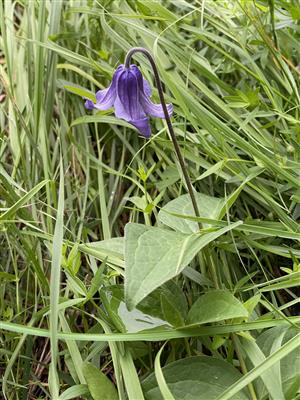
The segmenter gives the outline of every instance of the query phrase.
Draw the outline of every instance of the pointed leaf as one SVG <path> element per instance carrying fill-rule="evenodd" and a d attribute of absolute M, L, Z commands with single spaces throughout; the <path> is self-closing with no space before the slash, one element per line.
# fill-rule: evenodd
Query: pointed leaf
<path fill-rule="evenodd" d="M 164 283 L 179 274 L 202 248 L 223 234 L 241 224 L 241 221 L 210 233 L 192 234 L 188 235 L 155 227 L 151 227 L 140 224 L 130 223 L 126 225 L 125 230 L 125 299 L 128 309 L 132 309 L 151 292 Z"/>
<path fill-rule="evenodd" d="M 83 366 L 83 373 L 85 378 L 87 382 L 88 387 L 92 396 L 93 400 L 117 400 L 119 399 L 117 391 L 113 384 L 98 368 L 93 365 L 89 363 L 85 363 Z"/>

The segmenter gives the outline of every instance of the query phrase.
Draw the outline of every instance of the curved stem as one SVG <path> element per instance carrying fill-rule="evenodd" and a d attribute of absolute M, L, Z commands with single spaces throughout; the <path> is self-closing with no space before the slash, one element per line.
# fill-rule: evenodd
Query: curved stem
<path fill-rule="evenodd" d="M 185 162 L 180 149 L 171 121 L 170 117 L 168 113 L 161 82 L 156 64 L 152 55 L 146 48 L 136 47 L 129 50 L 125 58 L 125 68 L 129 68 L 131 59 L 134 53 L 140 52 L 146 56 L 150 63 L 152 68 L 158 92 L 160 100 L 163 110 L 169 133 L 171 137 L 174 147 L 187 187 L 192 203 L 195 214 L 196 217 L 200 217 L 199 211 L 195 197 L 193 187 L 186 167 Z M 199 229 L 201 229 L 201 223 L 198 221 Z"/>

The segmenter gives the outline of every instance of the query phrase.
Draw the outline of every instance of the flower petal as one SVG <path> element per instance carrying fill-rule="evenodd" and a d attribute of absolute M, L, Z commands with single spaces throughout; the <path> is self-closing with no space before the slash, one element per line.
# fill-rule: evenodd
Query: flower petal
<path fill-rule="evenodd" d="M 129 68 L 130 71 L 136 78 L 140 89 L 144 88 L 143 87 L 143 77 L 141 72 L 138 67 L 135 64 L 131 64 Z"/>
<path fill-rule="evenodd" d="M 155 117 L 161 118 L 165 118 L 164 112 L 161 104 L 156 104 L 151 102 L 151 101 L 147 96 L 143 95 L 141 97 L 141 104 L 146 114 Z M 167 109 L 169 116 L 171 116 L 173 111 L 173 105 L 171 104 L 167 104 Z"/>
<path fill-rule="evenodd" d="M 149 97 L 150 97 L 152 93 L 152 89 L 148 81 L 144 78 L 143 79 L 143 90 L 145 95 Z"/>
<path fill-rule="evenodd" d="M 95 108 L 99 109 L 100 110 L 106 110 L 112 107 L 113 107 L 114 102 L 116 97 L 116 92 L 115 87 L 112 86 L 112 84 L 106 89 L 100 90 L 96 92 L 96 101 Z"/>
<path fill-rule="evenodd" d="M 146 96 L 151 96 L 152 92 L 152 90 L 150 85 L 147 80 L 143 77 L 141 72 L 137 66 L 135 64 L 131 64 L 130 67 L 130 71 L 136 76 L 138 84 L 140 90 L 143 91 Z"/>
<path fill-rule="evenodd" d="M 117 96 L 114 103 L 115 115 L 118 118 L 123 119 L 127 121 L 129 121 L 131 118 L 127 111 L 124 107 L 118 96 Z"/>
<path fill-rule="evenodd" d="M 118 118 L 124 119 L 128 121 L 135 120 L 139 120 L 145 117 L 146 115 L 140 103 L 140 92 L 137 78 L 134 72 L 129 69 L 127 70 L 123 70 L 118 77 L 116 90 L 117 94 L 116 99 L 114 104 L 115 108 L 115 113 Z"/>
<path fill-rule="evenodd" d="M 114 73 L 112 79 L 112 81 L 109 87 L 105 89 L 97 91 L 96 94 L 96 101 L 95 108 L 102 110 L 106 110 L 112 107 L 113 107 L 116 96 L 116 86 L 118 78 L 120 74 L 124 69 L 124 65 L 123 64 L 118 66 L 118 67 Z"/>
<path fill-rule="evenodd" d="M 151 135 L 151 130 L 149 120 L 149 118 L 144 118 L 139 120 L 129 121 L 129 123 L 136 127 L 143 136 L 148 139 Z"/>
<path fill-rule="evenodd" d="M 95 104 L 93 103 L 94 102 L 88 99 L 87 98 L 84 104 L 85 108 L 89 110 L 91 110 L 95 108 Z"/>

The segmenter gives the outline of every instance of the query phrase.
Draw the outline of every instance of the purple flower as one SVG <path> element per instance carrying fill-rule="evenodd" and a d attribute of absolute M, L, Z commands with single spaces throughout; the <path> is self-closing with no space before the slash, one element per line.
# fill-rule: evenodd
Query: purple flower
<path fill-rule="evenodd" d="M 111 84 L 107 89 L 99 90 L 96 94 L 96 104 L 90 100 L 86 100 L 85 105 L 86 109 L 93 109 L 106 110 L 114 106 L 116 117 L 127 121 L 138 129 L 145 138 L 149 138 L 151 134 L 151 130 L 149 120 L 149 116 L 164 118 L 163 108 L 161 104 L 155 104 L 150 101 L 151 89 L 149 84 L 143 77 L 137 66 L 133 64 L 127 69 L 123 64 L 118 66 L 113 76 Z M 171 115 L 173 110 L 172 104 L 168 104 L 167 107 L 168 114 Z"/>

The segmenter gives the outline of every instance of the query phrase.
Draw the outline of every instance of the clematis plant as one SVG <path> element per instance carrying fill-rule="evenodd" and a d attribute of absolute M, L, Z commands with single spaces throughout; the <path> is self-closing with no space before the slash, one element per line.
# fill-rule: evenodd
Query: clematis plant
<path fill-rule="evenodd" d="M 90 100 L 86 100 L 85 105 L 86 109 L 93 109 L 106 110 L 114 106 L 116 117 L 127 121 L 138 129 L 145 138 L 149 138 L 151 134 L 151 130 L 149 120 L 149 116 L 164 118 L 167 124 L 168 130 L 172 140 L 188 190 L 194 210 L 196 216 L 200 216 L 193 189 L 177 139 L 170 118 L 173 110 L 173 106 L 165 102 L 162 86 L 157 67 L 153 57 L 149 51 L 144 48 L 138 47 L 130 49 L 126 56 L 124 64 L 118 66 L 113 76 L 111 84 L 107 89 L 101 90 L 96 93 L 96 104 Z M 153 72 L 160 100 L 160 104 L 155 104 L 150 100 L 151 92 L 151 87 L 138 68 L 135 64 L 130 64 L 133 54 L 138 52 L 144 54 L 150 62 Z M 198 227 L 201 228 L 200 222 Z"/>
<path fill-rule="evenodd" d="M 86 109 L 94 109 L 105 110 L 114 107 L 116 117 L 127 121 L 138 129 L 145 138 L 149 138 L 151 134 L 151 130 L 149 120 L 149 116 L 161 118 L 165 118 L 164 112 L 161 104 L 155 104 L 150 100 L 151 92 L 151 88 L 148 82 L 142 75 L 138 68 L 134 63 L 128 67 L 121 63 L 116 70 L 113 76 L 111 84 L 107 89 L 99 90 L 96 94 L 96 104 L 90 100 L 86 100 L 85 105 Z M 171 116 L 173 109 L 172 103 L 167 105 L 168 116 Z"/>

